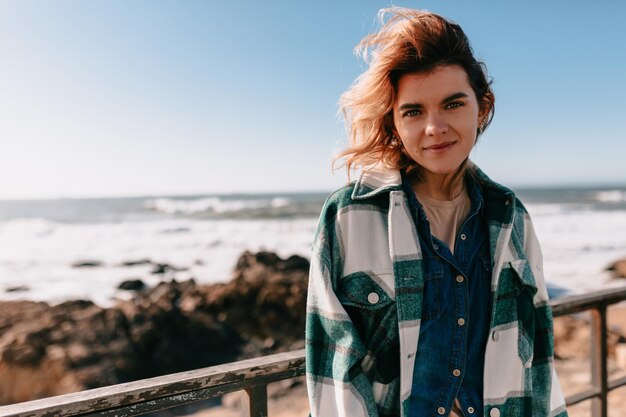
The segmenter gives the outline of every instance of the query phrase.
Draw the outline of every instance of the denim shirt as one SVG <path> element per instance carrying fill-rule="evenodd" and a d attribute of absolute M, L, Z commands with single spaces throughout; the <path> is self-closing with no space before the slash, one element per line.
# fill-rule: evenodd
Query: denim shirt
<path fill-rule="evenodd" d="M 491 266 L 487 228 L 482 216 L 483 198 L 478 184 L 468 175 L 466 182 L 471 204 L 470 210 L 458 233 L 454 255 L 445 243 L 433 236 L 424 210 L 416 198 L 409 182 L 403 178 L 403 187 L 408 197 L 412 215 L 417 226 L 419 243 L 423 254 L 424 264 L 424 301 L 419 340 L 415 363 L 409 416 L 448 416 L 454 401 L 458 398 L 464 416 L 483 416 L 483 380 L 485 349 L 489 330 L 491 307 L 490 274 Z"/>

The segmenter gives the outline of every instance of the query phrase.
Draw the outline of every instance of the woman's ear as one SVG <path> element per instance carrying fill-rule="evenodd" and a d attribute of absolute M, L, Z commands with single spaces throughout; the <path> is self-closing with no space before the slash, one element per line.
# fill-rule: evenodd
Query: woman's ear
<path fill-rule="evenodd" d="M 479 106 L 478 124 L 481 126 L 489 121 L 490 114 L 492 114 L 495 103 L 495 98 L 490 89 L 482 98 L 480 101 Z"/>

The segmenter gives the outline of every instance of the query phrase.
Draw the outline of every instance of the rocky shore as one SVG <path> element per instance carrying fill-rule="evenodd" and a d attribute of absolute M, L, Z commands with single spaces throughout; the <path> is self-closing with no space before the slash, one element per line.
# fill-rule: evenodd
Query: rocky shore
<path fill-rule="evenodd" d="M 225 284 L 199 285 L 192 280 L 163 282 L 148 291 L 140 285 L 131 300 L 117 302 L 112 308 L 102 308 L 88 301 L 72 301 L 53 306 L 40 302 L 20 301 L 0 303 L 0 405 L 8 404 L 224 363 L 303 347 L 303 340 L 308 261 L 298 256 L 282 259 L 273 253 L 263 252 L 253 254 L 246 252 L 239 259 L 231 281 Z"/>

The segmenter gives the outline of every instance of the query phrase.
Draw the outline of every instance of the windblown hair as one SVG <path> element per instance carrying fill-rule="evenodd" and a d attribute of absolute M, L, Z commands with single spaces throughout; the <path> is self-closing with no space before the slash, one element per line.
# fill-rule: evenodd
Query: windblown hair
<path fill-rule="evenodd" d="M 394 137 L 393 105 L 396 98 L 398 80 L 406 73 L 427 73 L 442 65 L 458 65 L 466 71 L 469 83 L 476 95 L 480 111 L 484 116 L 477 133 L 481 134 L 492 120 L 495 108 L 495 98 L 488 79 L 485 65 L 475 58 L 468 39 L 459 25 L 431 12 L 395 7 L 379 11 L 379 17 L 382 27 L 378 32 L 367 36 L 356 46 L 355 53 L 362 56 L 368 67 L 342 95 L 339 101 L 340 110 L 345 120 L 348 133 L 349 147 L 338 155 L 333 162 L 333 167 L 340 161 L 339 167 L 346 166 L 349 178 L 351 170 L 364 169 L 381 163 L 388 168 L 399 169 L 407 175 L 421 179 L 421 168 L 404 150 L 401 141 Z M 466 160 L 454 176 L 455 179 L 466 170 Z"/>

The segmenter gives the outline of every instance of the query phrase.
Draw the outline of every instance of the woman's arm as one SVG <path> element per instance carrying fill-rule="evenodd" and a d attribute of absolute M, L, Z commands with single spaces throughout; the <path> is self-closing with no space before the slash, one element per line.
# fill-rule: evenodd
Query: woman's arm
<path fill-rule="evenodd" d="M 335 289 L 341 263 L 336 236 L 334 216 L 329 216 L 329 207 L 325 206 L 317 232 L 312 254 L 308 290 L 306 325 L 306 376 L 312 417 L 332 417 L 336 416 L 365 417 L 379 417 L 372 390 L 371 383 L 361 367 L 361 363 L 367 351 L 353 323 L 335 294 Z"/>
<path fill-rule="evenodd" d="M 535 315 L 535 325 L 533 361 L 532 367 L 533 377 L 533 416 L 555 416 L 562 417 L 567 416 L 564 399 L 558 378 L 554 369 L 554 350 L 553 321 L 551 309 L 548 303 L 548 294 L 543 271 L 543 258 L 540 246 L 530 217 L 525 212 L 524 219 L 524 249 L 537 286 L 537 291 L 533 300 Z"/>

